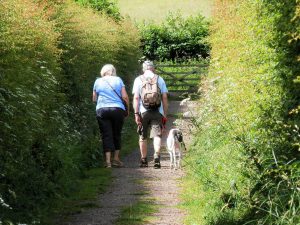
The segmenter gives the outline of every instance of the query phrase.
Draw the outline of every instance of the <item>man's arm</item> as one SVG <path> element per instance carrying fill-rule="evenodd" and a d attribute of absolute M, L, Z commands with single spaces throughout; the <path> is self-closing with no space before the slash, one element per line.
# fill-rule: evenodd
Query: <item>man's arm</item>
<path fill-rule="evenodd" d="M 167 117 L 168 109 L 168 100 L 167 93 L 163 93 L 162 96 L 162 100 L 164 115 L 162 115 L 166 118 Z"/>
<path fill-rule="evenodd" d="M 134 113 L 139 113 L 139 95 L 135 93 L 133 99 L 133 105 Z"/>
<path fill-rule="evenodd" d="M 135 121 L 137 125 L 141 125 L 141 123 L 139 111 L 139 94 L 137 93 L 135 93 L 133 99 L 133 106 L 135 118 Z"/>

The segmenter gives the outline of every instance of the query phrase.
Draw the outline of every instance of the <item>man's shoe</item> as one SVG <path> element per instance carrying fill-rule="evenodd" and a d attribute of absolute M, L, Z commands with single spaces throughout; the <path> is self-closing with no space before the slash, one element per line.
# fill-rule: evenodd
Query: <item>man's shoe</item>
<path fill-rule="evenodd" d="M 158 157 L 154 159 L 154 168 L 156 169 L 160 169 L 161 167 L 160 161 L 160 157 Z"/>
<path fill-rule="evenodd" d="M 140 167 L 148 167 L 148 165 L 147 158 L 142 158 L 140 161 Z"/>

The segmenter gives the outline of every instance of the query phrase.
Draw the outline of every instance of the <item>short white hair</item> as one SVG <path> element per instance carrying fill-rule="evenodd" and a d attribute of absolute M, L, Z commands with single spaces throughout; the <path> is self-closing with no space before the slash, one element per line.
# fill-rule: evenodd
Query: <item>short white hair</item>
<path fill-rule="evenodd" d="M 116 71 L 115 67 L 111 64 L 107 64 L 103 66 L 100 72 L 101 77 L 108 75 L 115 76 L 116 76 Z"/>
<path fill-rule="evenodd" d="M 143 72 L 145 72 L 147 70 L 154 70 L 154 65 L 152 61 L 147 60 L 146 62 L 145 60 L 142 66 L 143 68 Z"/>

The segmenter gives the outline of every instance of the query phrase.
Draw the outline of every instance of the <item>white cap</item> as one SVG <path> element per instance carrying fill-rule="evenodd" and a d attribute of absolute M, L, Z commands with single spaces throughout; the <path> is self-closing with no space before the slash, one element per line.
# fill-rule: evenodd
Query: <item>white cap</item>
<path fill-rule="evenodd" d="M 154 69 L 154 65 L 152 61 L 146 60 L 148 61 L 144 61 L 143 66 L 143 72 L 145 72 L 147 70 L 153 70 Z"/>

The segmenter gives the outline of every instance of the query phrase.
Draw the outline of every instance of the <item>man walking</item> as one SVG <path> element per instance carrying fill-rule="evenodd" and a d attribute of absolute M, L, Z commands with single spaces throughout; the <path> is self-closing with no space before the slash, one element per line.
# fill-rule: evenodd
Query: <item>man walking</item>
<path fill-rule="evenodd" d="M 165 82 L 162 77 L 159 76 L 154 73 L 155 72 L 153 62 L 149 61 L 145 61 L 143 64 L 143 70 L 144 74 L 140 75 L 135 79 L 132 92 L 134 96 L 133 99 L 133 105 L 135 117 L 135 121 L 138 126 L 139 136 L 139 144 L 141 156 L 140 167 L 148 167 L 147 154 L 147 147 L 148 129 L 150 129 L 150 138 L 153 138 L 154 154 L 154 168 L 161 168 L 160 161 L 160 154 L 161 144 L 162 130 L 167 120 L 167 114 L 168 104 L 167 93 L 168 91 Z"/>

